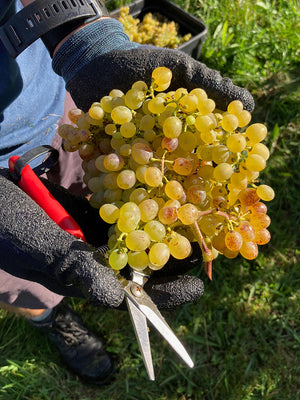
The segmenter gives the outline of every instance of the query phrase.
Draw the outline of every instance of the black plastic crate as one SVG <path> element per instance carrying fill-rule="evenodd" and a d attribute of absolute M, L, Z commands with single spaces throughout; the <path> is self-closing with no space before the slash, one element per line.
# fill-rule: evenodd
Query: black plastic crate
<path fill-rule="evenodd" d="M 166 0 L 137 0 L 127 5 L 130 13 L 134 18 L 142 20 L 144 15 L 150 12 L 153 13 L 158 13 L 165 17 L 170 21 L 173 21 L 177 23 L 179 27 L 179 34 L 183 36 L 188 33 L 192 35 L 191 39 L 177 47 L 177 49 L 183 51 L 196 59 L 200 59 L 201 49 L 206 38 L 207 28 L 205 24 L 200 20 L 185 11 L 170 1 Z M 111 12 L 110 16 L 114 18 L 118 18 L 120 12 L 120 8 Z"/>

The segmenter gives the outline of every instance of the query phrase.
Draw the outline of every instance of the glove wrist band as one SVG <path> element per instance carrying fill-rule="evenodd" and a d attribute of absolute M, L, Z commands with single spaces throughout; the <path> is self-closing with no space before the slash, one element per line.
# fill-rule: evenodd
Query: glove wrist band
<path fill-rule="evenodd" d="M 11 17 L 0 29 L 0 37 L 9 54 L 14 58 L 16 57 L 38 38 L 42 39 L 51 56 L 55 48 L 60 41 L 75 29 L 82 25 L 93 21 L 103 16 L 108 16 L 108 12 L 101 0 L 36 0 Z"/>

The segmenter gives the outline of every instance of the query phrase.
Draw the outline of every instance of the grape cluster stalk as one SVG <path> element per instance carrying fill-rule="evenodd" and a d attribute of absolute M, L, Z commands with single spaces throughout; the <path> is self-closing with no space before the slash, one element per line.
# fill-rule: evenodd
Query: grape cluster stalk
<path fill-rule="evenodd" d="M 116 272 L 127 266 L 140 271 L 159 270 L 167 263 L 171 256 L 180 260 L 187 258 L 192 252 L 191 242 L 198 242 L 201 249 L 207 275 L 212 280 L 212 261 L 220 254 L 232 260 L 240 254 L 250 261 L 258 256 L 258 246 L 268 243 L 271 236 L 268 227 L 271 221 L 265 203 L 274 199 L 274 191 L 270 186 L 258 183 L 259 174 L 266 166 L 269 155 L 269 149 L 262 143 L 267 134 L 267 128 L 261 123 L 250 124 L 251 115 L 239 100 L 232 101 L 225 111 L 216 109 L 214 101 L 200 87 L 190 91 L 182 87 L 174 91 L 168 91 L 172 77 L 171 69 L 160 67 L 152 71 L 152 78 L 150 87 L 143 81 L 136 81 L 125 94 L 116 88 L 93 104 L 86 113 L 79 109 L 69 111 L 70 124 L 60 126 L 58 132 L 63 139 L 65 151 L 77 151 L 81 157 L 85 183 L 92 193 L 89 199 L 91 205 L 99 210 L 100 217 L 111 226 L 108 232 L 108 263 Z"/>

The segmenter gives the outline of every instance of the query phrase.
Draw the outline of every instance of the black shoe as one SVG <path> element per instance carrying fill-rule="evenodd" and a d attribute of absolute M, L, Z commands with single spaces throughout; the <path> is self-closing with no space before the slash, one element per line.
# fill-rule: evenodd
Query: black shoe
<path fill-rule="evenodd" d="M 106 352 L 100 339 L 97 337 L 85 327 L 82 320 L 75 312 L 65 305 L 60 304 L 55 308 L 51 319 L 47 322 L 30 322 L 33 326 L 37 327 L 43 331 L 57 348 L 60 353 L 63 360 L 68 367 L 76 374 L 84 380 L 97 384 L 104 384 L 110 379 L 115 369 L 113 361 Z"/>

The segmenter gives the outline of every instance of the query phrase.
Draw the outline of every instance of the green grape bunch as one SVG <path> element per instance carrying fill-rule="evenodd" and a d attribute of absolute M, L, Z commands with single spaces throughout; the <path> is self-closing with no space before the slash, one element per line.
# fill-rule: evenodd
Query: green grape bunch
<path fill-rule="evenodd" d="M 165 18 L 159 13 L 153 13 L 149 12 L 144 15 L 142 19 L 134 18 L 129 12 L 129 6 L 124 6 L 120 8 L 120 14 L 118 18 L 122 25 L 126 34 L 128 35 L 131 41 L 143 44 L 151 44 L 159 47 L 176 48 L 191 39 L 192 35 L 188 33 L 182 36 L 179 33 L 179 25 L 174 21 L 170 21 Z"/>
<path fill-rule="evenodd" d="M 190 91 L 181 87 L 173 91 L 168 91 L 172 77 L 172 70 L 161 66 L 152 72 L 152 78 L 150 87 L 143 81 L 136 81 L 125 94 L 116 88 L 97 102 L 93 103 L 87 113 L 75 108 L 69 112 L 70 124 L 61 125 L 58 132 L 64 141 L 64 148 L 68 151 L 79 151 L 84 172 L 84 181 L 92 193 L 89 199 L 91 205 L 99 210 L 100 217 L 111 226 L 108 233 L 108 244 L 109 248 L 108 263 L 117 272 L 128 264 L 131 268 L 141 271 L 146 269 L 157 270 L 163 268 L 171 256 L 182 261 L 192 253 L 191 242 L 197 242 L 202 251 L 206 274 L 212 279 L 212 262 L 220 253 L 231 260 L 239 255 L 250 260 L 256 259 L 259 245 L 269 243 L 271 235 L 268 229 L 270 222 L 265 203 L 274 199 L 274 191 L 270 186 L 258 183 L 259 174 L 266 166 L 269 155 L 269 149 L 262 143 L 268 133 L 265 125 L 258 123 L 250 124 L 251 115 L 238 100 L 231 101 L 226 111 L 217 110 L 214 102 L 203 89 L 197 88 Z"/>

